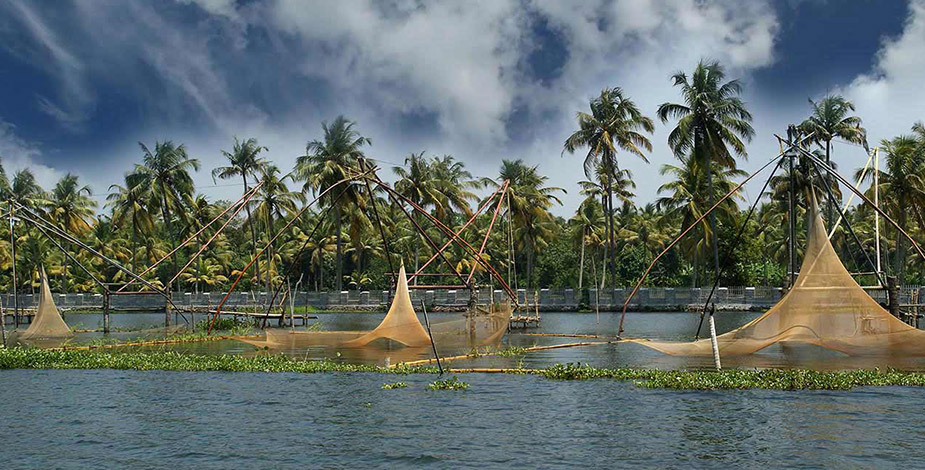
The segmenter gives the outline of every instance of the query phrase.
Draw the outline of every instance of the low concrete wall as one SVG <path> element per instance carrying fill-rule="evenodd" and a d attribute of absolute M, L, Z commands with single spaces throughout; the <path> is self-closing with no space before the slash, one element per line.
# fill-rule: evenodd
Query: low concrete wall
<path fill-rule="evenodd" d="M 630 305 L 632 310 L 676 310 L 705 304 L 710 288 L 653 288 L 640 288 Z M 353 291 L 336 292 L 299 292 L 295 297 L 295 305 L 326 309 L 373 308 L 387 304 L 391 296 L 389 291 Z M 782 291 L 779 287 L 722 287 L 717 290 L 712 301 L 721 309 L 769 308 L 781 299 Z M 577 310 L 582 302 L 582 293 L 576 289 L 547 289 L 531 290 L 519 289 L 517 293 L 520 305 L 534 305 L 534 295 L 541 309 L 546 311 Z M 429 307 L 444 308 L 462 308 L 469 302 L 469 292 L 465 290 L 411 290 L 412 301 L 417 305 L 422 298 Z M 158 294 L 127 294 L 113 296 L 111 304 L 114 310 L 145 310 L 156 311 L 165 309 L 166 300 Z M 598 296 L 597 289 L 587 289 L 586 305 L 593 310 L 599 300 L 601 310 L 616 310 L 621 308 L 632 289 L 603 289 Z M 54 294 L 57 306 L 67 309 L 98 309 L 102 307 L 102 294 Z M 202 308 L 216 307 L 221 301 L 225 293 L 173 293 L 173 300 L 176 305 Z M 226 310 L 242 307 L 266 304 L 266 292 L 234 292 L 224 306 Z M 480 303 L 504 300 L 505 294 L 500 290 L 480 289 L 478 293 Z M 916 290 L 923 299 L 925 287 L 907 286 L 902 288 L 900 304 L 912 303 Z M 19 307 L 30 308 L 37 304 L 37 295 L 19 294 Z M 881 302 L 886 303 L 886 291 L 877 289 L 868 291 L 872 297 Z M 5 310 L 13 307 L 12 294 L 0 295 Z"/>

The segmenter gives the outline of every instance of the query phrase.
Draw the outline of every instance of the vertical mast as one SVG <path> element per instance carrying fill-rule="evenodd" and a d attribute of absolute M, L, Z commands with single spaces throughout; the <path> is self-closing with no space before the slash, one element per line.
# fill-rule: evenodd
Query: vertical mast
<path fill-rule="evenodd" d="M 881 265 L 880 228 L 880 219 L 879 212 L 875 210 L 875 232 L 876 254 L 876 269 L 878 278 L 882 270 Z M 874 181 L 874 204 L 877 209 L 879 209 L 879 147 L 873 148 L 874 154 L 875 164 Z"/>

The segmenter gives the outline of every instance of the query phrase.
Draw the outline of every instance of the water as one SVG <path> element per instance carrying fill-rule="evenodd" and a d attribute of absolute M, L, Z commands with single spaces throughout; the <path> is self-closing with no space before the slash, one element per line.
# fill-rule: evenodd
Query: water
<path fill-rule="evenodd" d="M 3 468 L 418 468 L 566 468 L 575 466 L 637 468 L 780 468 L 921 468 L 925 463 L 925 427 L 918 413 L 925 405 L 922 390 L 898 387 L 862 389 L 850 392 L 794 392 L 748 391 L 683 392 L 640 389 L 627 383 L 604 380 L 565 383 L 532 376 L 470 374 L 460 377 L 471 384 L 469 392 L 429 391 L 424 387 L 434 376 L 392 376 L 377 374 L 278 374 L 89 370 L 0 370 L 0 426 L 4 431 Z M 380 390 L 383 383 L 398 380 L 409 382 L 408 389 Z"/>
<path fill-rule="evenodd" d="M 670 369 L 687 368 L 713 368 L 711 357 L 695 358 L 667 356 L 638 344 L 620 343 L 557 349 L 532 352 L 522 357 L 506 357 L 490 356 L 453 362 L 453 367 L 512 367 L 543 368 L 556 363 L 579 363 L 602 367 L 637 367 Z M 772 346 L 758 354 L 741 357 L 723 357 L 723 367 L 768 368 L 773 367 L 827 369 L 846 369 L 890 367 L 912 370 L 925 370 L 925 358 L 875 357 L 851 357 L 814 347 L 802 349 Z M 538 336 L 533 334 L 577 334 L 614 336 L 619 329 L 620 314 L 609 312 L 598 315 L 590 313 L 543 312 L 540 327 L 514 331 L 506 335 L 500 347 L 513 346 L 524 347 L 583 342 L 607 342 L 603 339 Z M 653 313 L 627 313 L 624 336 L 685 341 L 693 339 L 699 320 L 699 314 L 687 312 L 657 312 Z M 331 359 L 335 361 L 384 365 L 432 358 L 430 347 L 412 349 L 395 347 L 390 350 L 312 347 L 291 350 L 275 351 L 302 359 Z M 163 337 L 164 313 L 112 313 L 112 328 L 140 330 L 110 333 L 109 337 L 122 340 Z M 254 346 L 237 341 L 226 340 L 152 347 L 147 349 L 168 349 L 197 354 L 267 354 Z M 324 330 L 371 330 L 382 320 L 383 313 L 337 313 L 333 314 L 318 314 L 316 320 Z M 716 314 L 717 334 L 734 329 L 759 316 L 759 312 L 721 312 Z M 77 329 L 93 329 L 102 327 L 102 317 L 97 314 L 71 314 L 66 317 L 68 324 Z M 99 332 L 85 332 L 76 334 L 69 344 L 88 343 L 106 336 Z M 433 323 L 460 319 L 459 313 L 431 313 L 430 318 Z M 439 348 L 442 356 L 470 353 L 469 349 Z M 196 315 L 198 321 L 205 315 Z"/>
<path fill-rule="evenodd" d="M 472 389 L 462 392 L 425 390 L 431 375 L 234 373 L 91 370 L 0 370 L 0 427 L 3 431 L 2 468 L 415 468 L 419 467 L 466 468 L 669 467 L 722 468 L 749 467 L 916 468 L 925 466 L 925 425 L 917 412 L 925 407 L 925 396 L 920 389 L 898 387 L 864 388 L 848 392 L 715 391 L 711 392 L 648 390 L 613 380 L 558 382 L 535 376 L 468 374 L 460 376 Z M 582 362 L 598 366 L 709 367 L 708 361 L 667 357 L 636 344 L 609 344 L 540 351 L 521 357 L 486 357 L 455 362 L 453 366 L 542 367 L 559 362 Z M 626 315 L 628 336 L 690 339 L 700 316 L 687 313 L 643 313 Z M 806 366 L 846 368 L 882 365 L 882 357 L 873 363 L 824 355 L 820 352 L 771 351 L 745 360 L 724 359 L 728 366 Z M 541 328 L 526 330 L 531 333 L 615 334 L 618 314 L 543 313 Z M 381 314 L 319 314 L 324 329 L 372 329 L 381 319 Z M 266 354 L 236 340 L 168 346 L 176 350 L 199 353 Z M 164 321 L 162 314 L 116 314 L 112 315 L 113 328 L 152 328 Z M 505 337 L 505 345 L 554 344 L 597 340 L 526 335 L 515 332 Z M 309 350 L 287 352 L 308 358 L 323 357 L 379 363 L 384 357 L 351 357 L 349 351 Z M 757 313 L 722 313 L 717 316 L 720 333 L 754 319 Z M 97 328 L 100 316 L 71 314 L 66 321 L 78 328 Z M 381 390 L 382 383 L 402 380 L 410 384 L 407 389 Z M 456 314 L 433 314 L 432 321 L 456 319 Z M 102 333 L 80 333 L 77 340 L 93 339 Z M 925 369 L 921 362 L 909 362 L 905 367 Z"/>

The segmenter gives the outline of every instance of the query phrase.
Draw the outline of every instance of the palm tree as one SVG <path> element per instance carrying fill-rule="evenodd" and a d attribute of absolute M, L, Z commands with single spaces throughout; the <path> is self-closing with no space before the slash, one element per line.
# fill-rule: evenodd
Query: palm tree
<path fill-rule="evenodd" d="M 701 59 L 690 78 L 683 72 L 678 72 L 672 76 L 673 84 L 681 89 L 684 104 L 664 103 L 658 107 L 657 115 L 664 124 L 670 119 L 678 119 L 677 125 L 670 133 L 668 143 L 677 158 L 681 158 L 689 153 L 696 159 L 702 161 L 705 169 L 710 207 L 714 205 L 715 191 L 713 186 L 714 164 L 725 170 L 737 168 L 735 157 L 729 148 L 740 158 L 747 159 L 747 153 L 743 139 L 749 142 L 755 133 L 751 125 L 752 116 L 739 96 L 743 87 L 737 79 L 723 83 L 726 77 L 723 67 L 717 62 L 706 64 Z M 718 239 L 713 237 L 714 271 L 719 274 Z M 715 214 L 709 215 L 710 231 L 716 233 Z"/>
<path fill-rule="evenodd" d="M 260 151 L 268 151 L 267 147 L 259 145 L 257 139 L 251 138 L 241 141 L 235 136 L 235 141 L 231 152 L 222 150 L 222 154 L 228 159 L 230 165 L 216 168 L 212 171 L 212 178 L 227 179 L 240 176 L 243 182 L 244 194 L 249 191 L 248 176 L 256 177 L 257 173 L 267 164 L 265 159 L 259 157 Z M 247 222 L 251 229 L 252 252 L 253 256 L 257 256 L 257 224 L 252 221 L 250 205 L 245 206 Z M 259 263 L 256 264 L 256 276 L 259 284 L 261 276 Z"/>
<path fill-rule="evenodd" d="M 392 168 L 394 172 L 400 179 L 394 183 L 394 187 L 397 192 L 422 208 L 435 207 L 439 213 L 444 214 L 448 211 L 442 206 L 446 200 L 441 191 L 443 183 L 436 177 L 432 163 L 424 157 L 424 151 L 417 154 L 412 153 L 405 159 L 403 167 L 397 166 Z M 414 261 L 415 273 L 419 270 L 419 251 L 421 243 L 421 235 L 417 233 L 417 239 L 414 245 Z M 415 212 L 411 214 L 420 225 L 420 214 Z M 417 284 L 417 276 L 413 281 Z"/>
<path fill-rule="evenodd" d="M 840 95 L 828 95 L 818 102 L 809 101 L 813 108 L 812 115 L 798 126 L 802 132 L 813 135 L 808 139 L 824 148 L 826 164 L 830 163 L 831 143 L 834 138 L 841 138 L 849 142 L 867 146 L 866 137 L 866 131 L 861 125 L 861 119 L 856 116 L 851 116 L 850 113 L 855 111 L 854 104 Z M 832 213 L 833 201 L 827 200 L 826 220 L 829 224 L 833 223 Z M 830 175 L 826 175 L 827 180 Z"/>
<path fill-rule="evenodd" d="M 577 210 L 575 215 L 569 221 L 572 226 L 580 244 L 580 254 L 578 289 L 583 289 L 583 280 L 585 261 L 585 255 L 586 247 L 590 242 L 595 233 L 601 226 L 606 227 L 606 217 L 604 216 L 602 206 L 594 195 L 590 195 L 582 201 Z"/>
<path fill-rule="evenodd" d="M 107 196 L 107 205 L 112 211 L 112 222 L 119 227 L 124 226 L 126 219 L 131 220 L 132 246 L 131 266 L 133 273 L 136 269 L 137 240 L 139 233 L 147 235 L 153 231 L 154 225 L 152 217 L 145 203 L 145 199 L 138 182 L 126 175 L 124 187 L 116 184 L 110 186 L 111 193 Z"/>
<path fill-rule="evenodd" d="M 305 155 L 298 157 L 294 172 L 298 179 L 305 182 L 303 192 L 310 190 L 317 194 L 324 191 L 346 177 L 352 171 L 357 170 L 359 161 L 365 157 L 362 148 L 371 144 L 371 140 L 363 136 L 354 128 L 355 123 L 340 115 L 331 123 L 323 122 L 322 126 L 324 135 L 322 139 L 308 142 Z M 345 193 L 337 200 L 336 190 L 326 194 L 321 201 L 322 205 L 334 206 L 335 226 L 337 253 L 336 267 L 337 271 L 336 281 L 338 290 L 342 290 L 343 273 L 342 246 L 342 213 L 346 206 L 358 203 L 360 196 L 354 185 L 350 185 Z"/>
<path fill-rule="evenodd" d="M 884 205 L 901 227 L 906 228 L 908 214 L 912 212 L 918 216 L 920 226 L 925 226 L 919 208 L 925 205 L 925 154 L 914 136 L 900 136 L 892 139 L 880 141 L 886 156 L 886 170 L 881 170 L 879 176 L 879 191 L 889 196 L 882 199 Z M 905 255 L 903 234 L 896 230 L 896 273 L 901 286 L 904 277 Z M 873 179 L 872 173 L 868 172 L 865 179 Z M 858 177 L 862 172 L 858 170 Z"/>
<path fill-rule="evenodd" d="M 56 185 L 52 192 L 48 208 L 48 216 L 60 229 L 77 237 L 90 233 L 96 204 L 90 197 L 92 191 L 89 186 L 79 186 L 78 176 L 68 173 Z M 69 258 L 65 252 L 63 278 L 63 290 L 68 293 L 68 270 Z M 68 248 L 67 241 L 63 245 L 64 249 Z"/>
<path fill-rule="evenodd" d="M 660 174 L 671 176 L 670 180 L 659 187 L 658 193 L 669 193 L 657 200 L 658 207 L 665 211 L 665 215 L 673 219 L 682 221 L 679 230 L 688 227 L 701 217 L 712 205 L 704 205 L 704 193 L 709 191 L 704 186 L 705 162 L 691 157 L 685 157 L 680 166 L 665 164 L 660 170 Z M 688 237 L 681 244 L 682 248 L 691 258 L 694 268 L 693 285 L 697 284 L 698 265 L 707 246 L 715 245 L 715 233 L 712 224 L 704 223 L 701 227 L 703 237 L 699 239 Z M 731 191 L 734 187 L 733 178 L 744 175 L 741 170 L 726 168 L 719 172 L 713 182 L 725 193 Z M 739 208 L 733 198 L 728 198 L 716 209 L 727 216 L 734 215 Z"/>
<path fill-rule="evenodd" d="M 539 249 L 543 248 L 554 235 L 553 231 L 555 220 L 548 210 L 555 204 L 562 204 L 555 193 L 566 193 L 562 188 L 546 186 L 547 177 L 540 174 L 535 166 L 530 168 L 521 160 L 503 160 L 498 181 L 509 181 L 508 191 L 510 204 L 508 209 L 511 213 L 514 225 L 515 241 L 518 250 L 525 253 L 527 282 L 532 282 L 535 256 Z"/>
<path fill-rule="evenodd" d="M 643 133 L 652 133 L 654 129 L 653 121 L 642 114 L 634 102 L 625 96 L 621 88 L 605 88 L 598 97 L 590 101 L 591 113 L 577 112 L 579 129 L 566 139 L 563 152 L 573 153 L 579 148 L 586 147 L 590 148 L 584 159 L 584 168 L 586 176 L 590 179 L 594 179 L 594 173 L 599 167 L 604 175 L 610 175 L 606 180 L 606 203 L 604 208 L 608 218 L 608 240 L 609 256 L 612 272 L 616 267 L 615 263 L 613 209 L 613 184 L 618 170 L 617 153 L 619 149 L 635 155 L 647 161 L 644 151 L 651 151 L 652 147 L 651 143 Z"/>
<path fill-rule="evenodd" d="M 291 175 L 280 176 L 280 171 L 278 167 L 269 164 L 263 166 L 260 170 L 259 180 L 262 184 L 259 190 L 255 211 L 259 220 L 263 220 L 266 225 L 268 246 L 267 253 L 267 270 L 273 266 L 272 262 L 275 258 L 274 246 L 270 242 L 275 236 L 274 222 L 297 212 L 297 202 L 304 201 L 304 194 L 297 191 L 290 191 L 285 181 L 291 178 Z M 266 277 L 266 284 L 268 295 L 271 295 L 271 276 L 268 270 Z"/>
<path fill-rule="evenodd" d="M 191 200 L 194 189 L 194 184 L 189 171 L 198 171 L 200 167 L 198 159 L 190 159 L 183 144 L 176 146 L 171 141 L 155 142 L 155 147 L 153 152 L 144 144 L 139 142 L 143 155 L 142 164 L 136 164 L 134 170 L 127 178 L 127 187 L 138 186 L 144 197 L 150 211 L 160 209 L 165 230 L 172 245 L 176 245 L 172 223 L 171 212 L 178 214 L 182 217 L 184 213 L 182 209 L 183 205 Z M 176 252 L 172 257 L 175 275 L 179 270 Z M 169 311 L 165 317 L 165 324 L 169 326 L 170 316 Z"/>
<path fill-rule="evenodd" d="M 433 159 L 431 166 L 433 175 L 438 191 L 440 202 L 436 207 L 435 216 L 445 223 L 449 221 L 449 217 L 455 212 L 471 217 L 472 211 L 470 203 L 478 200 L 478 196 L 470 190 L 482 187 L 479 181 L 473 178 L 470 172 L 466 170 L 463 162 L 455 160 L 450 154 L 442 157 Z"/>

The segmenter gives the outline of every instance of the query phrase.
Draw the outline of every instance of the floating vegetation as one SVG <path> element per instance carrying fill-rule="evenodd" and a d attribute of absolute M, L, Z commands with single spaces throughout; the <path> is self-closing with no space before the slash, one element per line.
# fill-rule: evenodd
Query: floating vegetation
<path fill-rule="evenodd" d="M 608 369 L 570 363 L 554 365 L 544 369 L 484 369 L 454 370 L 455 373 L 474 372 L 496 372 L 508 374 L 536 374 L 552 380 L 575 380 L 608 379 L 632 382 L 639 387 L 690 390 L 741 389 L 803 390 L 847 390 L 864 386 L 906 386 L 925 387 L 925 372 L 913 372 L 889 369 L 878 369 L 843 371 L 819 371 L 796 369 L 737 370 L 731 369 L 718 371 L 633 369 L 627 368 Z M 317 373 L 328 372 L 368 372 L 398 374 L 437 374 L 437 367 L 422 367 L 400 366 L 392 368 L 369 365 L 346 364 L 329 360 L 303 361 L 280 355 L 262 355 L 251 357 L 232 355 L 196 355 L 170 351 L 106 350 L 50 350 L 34 348 L 13 347 L 0 349 L 0 369 L 108 369 L 131 370 L 207 371 Z M 433 390 L 464 390 L 469 386 L 455 377 L 438 380 L 427 386 Z M 403 382 L 383 385 L 383 389 L 402 388 Z"/>
<path fill-rule="evenodd" d="M 558 364 L 540 371 L 541 375 L 551 379 L 562 380 L 612 379 L 624 381 L 633 381 L 636 385 L 647 388 L 661 388 L 695 390 L 736 389 L 809 390 L 847 390 L 863 386 L 925 386 L 925 373 L 888 369 L 884 370 L 876 369 L 841 371 L 820 371 L 800 369 L 779 369 L 745 370 L 728 369 L 719 371 L 632 369 L 627 368 L 611 369 L 602 369 L 568 363 L 564 365 Z"/>
<path fill-rule="evenodd" d="M 499 350 L 494 354 L 504 357 L 521 356 L 525 355 L 528 351 L 528 349 L 524 347 L 511 346 L 504 349 Z"/>
<path fill-rule="evenodd" d="M 427 388 L 430 390 L 467 390 L 471 387 L 468 383 L 459 381 L 455 374 L 453 377 L 446 379 L 440 379 L 428 384 Z"/>
<path fill-rule="evenodd" d="M 385 390 L 389 390 L 407 388 L 408 384 L 405 382 L 398 381 L 400 382 L 388 383 L 383 384 L 381 388 Z"/>

